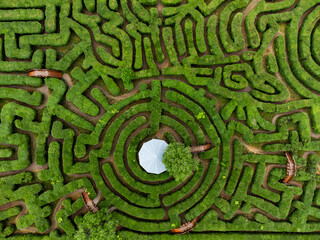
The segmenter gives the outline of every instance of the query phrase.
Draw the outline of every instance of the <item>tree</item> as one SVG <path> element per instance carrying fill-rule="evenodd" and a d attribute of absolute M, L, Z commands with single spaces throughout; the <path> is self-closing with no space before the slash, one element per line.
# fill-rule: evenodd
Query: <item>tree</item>
<path fill-rule="evenodd" d="M 195 160 L 191 152 L 190 151 L 190 147 L 186 147 L 185 145 L 181 143 L 174 142 L 169 144 L 165 151 L 163 155 L 163 162 L 166 167 L 168 172 L 174 176 L 175 180 L 179 182 L 187 179 L 187 177 L 191 175 L 193 170 L 197 170 L 199 165 L 199 161 Z"/>
<path fill-rule="evenodd" d="M 82 221 L 78 226 L 78 230 L 74 236 L 74 239 L 79 240 L 89 240 L 87 239 L 96 240 L 110 240 L 119 239 L 116 233 L 116 229 L 117 223 L 112 217 L 107 208 L 103 208 L 94 214 L 93 214 L 89 212 L 84 216 Z"/>

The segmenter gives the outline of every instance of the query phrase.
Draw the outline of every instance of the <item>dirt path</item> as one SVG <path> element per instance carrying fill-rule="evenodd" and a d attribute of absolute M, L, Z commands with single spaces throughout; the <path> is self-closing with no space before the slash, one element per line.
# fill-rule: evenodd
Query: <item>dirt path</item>
<path fill-rule="evenodd" d="M 44 165 L 37 165 L 37 164 L 33 162 L 34 163 L 30 164 L 27 168 L 20 170 L 15 170 L 4 172 L 0 172 L 0 177 L 2 177 L 16 174 L 24 172 L 34 172 L 36 173 L 40 171 L 48 168 L 48 163 Z"/>

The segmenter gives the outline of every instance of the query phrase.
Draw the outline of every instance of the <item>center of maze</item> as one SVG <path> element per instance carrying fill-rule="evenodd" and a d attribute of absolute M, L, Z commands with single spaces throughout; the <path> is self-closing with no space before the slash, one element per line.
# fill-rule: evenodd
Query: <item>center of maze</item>
<path fill-rule="evenodd" d="M 320 158 L 320 53 L 319 0 L 295 0 L 276 1 L 254 0 L 217 1 L 191 0 L 12 0 L 0 2 L 0 238 L 28 233 L 73 236 L 86 211 L 85 202 L 93 201 L 90 210 L 94 213 L 98 208 L 108 208 L 118 223 L 117 233 L 124 238 L 139 234 L 172 234 L 174 229 L 196 223 L 191 232 L 254 232 L 320 232 Z M 208 150 L 194 155 L 201 166 L 183 182 L 177 182 L 168 172 L 149 174 L 139 164 L 138 153 L 144 143 L 152 139 L 161 139 L 168 143 L 181 142 L 190 147 L 209 144 L 213 147 Z M 88 193 L 83 200 L 80 195 L 84 192 Z"/>

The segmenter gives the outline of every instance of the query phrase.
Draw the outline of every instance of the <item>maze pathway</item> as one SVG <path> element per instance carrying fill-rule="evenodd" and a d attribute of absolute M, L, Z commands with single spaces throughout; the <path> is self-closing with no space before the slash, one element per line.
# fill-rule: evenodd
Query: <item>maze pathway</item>
<path fill-rule="evenodd" d="M 119 223 L 118 233 L 124 238 L 132 234 L 170 237 L 170 230 L 196 218 L 199 222 L 190 234 L 205 233 L 213 236 L 221 232 L 273 232 L 308 233 L 320 231 L 320 119 L 320 0 L 95 0 L 0 0 L 0 238 L 27 234 L 70 237 L 75 233 L 86 209 L 80 195 L 85 189 L 99 206 L 110 208 L 112 215 Z M 153 138 L 183 142 L 188 146 L 210 143 L 214 148 L 194 156 L 201 162 L 199 169 L 184 182 L 178 182 L 166 172 L 159 175 L 149 174 L 139 166 L 138 152 L 143 143 Z M 297 167 L 296 176 L 285 183 L 287 160 L 284 152 L 290 152 L 295 159 Z M 48 69 L 61 72 L 62 78 L 28 76 L 28 71 L 33 69 Z"/>

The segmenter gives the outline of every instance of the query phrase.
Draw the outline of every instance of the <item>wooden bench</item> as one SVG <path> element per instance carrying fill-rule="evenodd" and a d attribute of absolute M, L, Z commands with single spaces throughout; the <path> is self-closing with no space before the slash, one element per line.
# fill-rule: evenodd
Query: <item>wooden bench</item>
<path fill-rule="evenodd" d="M 190 148 L 191 153 L 203 152 L 211 148 L 211 144 L 205 144 L 207 145 L 194 146 Z"/>
<path fill-rule="evenodd" d="M 31 69 L 33 70 L 29 70 L 28 76 L 33 77 L 47 77 L 62 78 L 62 73 L 59 71 L 44 69 Z"/>
<path fill-rule="evenodd" d="M 283 183 L 286 183 L 293 179 L 296 175 L 296 164 L 295 160 L 292 155 L 292 153 L 286 152 L 285 153 L 285 154 L 287 158 L 287 171 L 286 176 L 283 180 Z"/>
<path fill-rule="evenodd" d="M 198 220 L 198 218 L 196 218 L 191 221 L 185 223 L 178 228 L 173 229 L 169 232 L 176 234 L 183 234 L 187 233 L 191 231 L 196 227 L 196 223 Z"/>
<path fill-rule="evenodd" d="M 87 192 L 85 190 L 81 195 L 85 205 L 91 212 L 92 213 L 94 213 L 98 211 L 99 210 L 97 206 L 96 205 L 93 200 L 91 200 Z"/>

